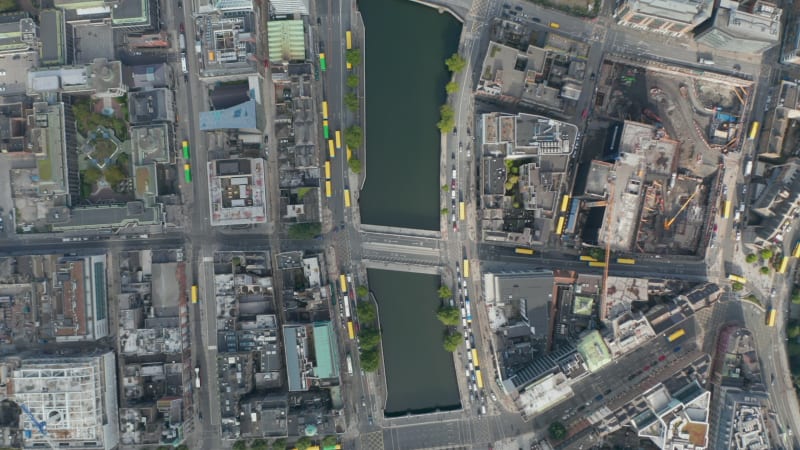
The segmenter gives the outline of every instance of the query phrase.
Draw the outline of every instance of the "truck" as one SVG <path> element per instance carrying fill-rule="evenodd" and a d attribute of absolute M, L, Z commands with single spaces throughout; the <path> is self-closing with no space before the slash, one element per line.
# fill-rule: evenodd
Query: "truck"
<path fill-rule="evenodd" d="M 747 177 L 751 175 L 753 166 L 753 161 L 748 159 L 745 165 L 744 172 L 744 176 Z"/>
<path fill-rule="evenodd" d="M 350 354 L 348 353 L 346 357 L 346 360 L 348 375 L 353 375 L 353 367 L 352 358 Z"/>
<path fill-rule="evenodd" d="M 179 33 L 179 43 L 180 51 L 183 52 L 186 50 L 186 43 L 185 36 L 182 32 L 180 35 Z"/>
<path fill-rule="evenodd" d="M 195 385 L 198 390 L 201 387 L 200 370 L 199 366 L 194 368 L 195 372 Z"/>
<path fill-rule="evenodd" d="M 181 54 L 181 65 L 182 73 L 184 74 L 188 74 L 188 68 L 185 54 Z"/>

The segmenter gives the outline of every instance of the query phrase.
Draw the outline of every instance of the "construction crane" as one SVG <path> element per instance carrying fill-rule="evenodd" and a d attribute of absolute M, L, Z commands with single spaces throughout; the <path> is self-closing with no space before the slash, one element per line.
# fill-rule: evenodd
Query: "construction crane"
<path fill-rule="evenodd" d="M 22 410 L 36 427 L 42 435 L 47 444 L 53 449 L 58 448 L 52 441 L 48 435 L 46 428 L 46 422 L 41 422 L 37 420 L 28 407 L 24 403 L 19 405 Z"/>
<path fill-rule="evenodd" d="M 670 228 L 677 218 L 685 209 L 693 199 L 700 191 L 700 186 L 689 197 L 683 204 L 673 217 L 671 219 L 665 220 L 664 227 L 665 230 L 669 230 Z"/>
<path fill-rule="evenodd" d="M 602 289 L 602 293 L 601 297 L 603 304 L 606 304 L 606 298 L 608 290 L 607 286 L 607 282 L 610 259 L 611 230 L 613 227 L 610 221 L 611 221 L 614 203 L 615 182 L 610 183 L 608 199 L 608 206 L 605 215 L 609 218 L 607 223 L 606 232 L 605 264 L 603 270 Z"/>
<path fill-rule="evenodd" d="M 742 103 L 744 106 L 745 102 L 743 97 L 739 92 L 739 87 L 734 87 L 733 91 L 738 98 L 741 104 Z"/>

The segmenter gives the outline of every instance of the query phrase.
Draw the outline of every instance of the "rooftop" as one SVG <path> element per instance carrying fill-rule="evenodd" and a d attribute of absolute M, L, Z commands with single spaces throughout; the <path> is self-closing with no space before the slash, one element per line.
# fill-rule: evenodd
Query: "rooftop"
<path fill-rule="evenodd" d="M 40 61 L 42 65 L 49 65 L 58 66 L 66 64 L 65 31 L 65 25 L 62 11 L 58 10 L 46 10 L 39 13 L 39 18 L 41 26 L 40 33 L 41 46 L 39 50 Z"/>
<path fill-rule="evenodd" d="M 52 359 L 23 360 L 11 373 L 9 381 L 13 382 L 13 398 L 17 403 L 24 404 L 38 421 L 46 423 L 49 440 L 58 446 L 85 446 L 107 450 L 115 448 L 119 442 L 115 358 L 112 351 L 99 356 Z M 22 428 L 31 433 L 23 433 L 25 448 L 48 445 L 28 416 L 23 414 L 21 418 Z"/>
<path fill-rule="evenodd" d="M 267 22 L 268 30 L 269 54 L 270 61 L 276 62 L 305 61 L 305 33 L 303 20 L 293 20 L 271 21 Z"/>
<path fill-rule="evenodd" d="M 594 372 L 608 364 L 612 361 L 612 356 L 608 348 L 597 330 L 593 330 L 587 334 L 578 342 L 577 347 L 578 352 L 583 358 L 590 372 Z"/>
<path fill-rule="evenodd" d="M 257 126 L 256 107 L 256 101 L 252 99 L 244 103 L 225 109 L 200 113 L 200 130 L 205 131 L 228 129 L 234 129 L 255 130 L 259 127 Z"/>
<path fill-rule="evenodd" d="M 262 223 L 266 222 L 267 206 L 264 160 L 257 158 L 252 159 L 236 159 L 209 161 L 208 168 L 211 216 L 211 225 L 216 226 Z"/>
<path fill-rule="evenodd" d="M 128 94 L 129 121 L 132 125 L 141 124 L 151 124 L 154 122 L 172 122 L 175 118 L 175 114 L 173 108 L 173 91 L 168 88 L 156 88 L 151 90 L 132 92 Z"/>

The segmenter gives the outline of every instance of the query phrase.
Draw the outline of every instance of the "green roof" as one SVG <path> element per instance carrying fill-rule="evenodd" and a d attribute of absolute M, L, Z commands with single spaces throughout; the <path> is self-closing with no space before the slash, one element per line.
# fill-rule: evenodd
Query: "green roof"
<path fill-rule="evenodd" d="M 599 369 L 610 363 L 612 359 L 611 354 L 600 334 L 598 330 L 593 330 L 581 339 L 577 346 L 577 350 L 586 363 L 587 367 L 590 372 L 594 372 Z"/>
<path fill-rule="evenodd" d="M 267 23 L 268 31 L 269 55 L 270 61 L 278 62 L 301 61 L 305 60 L 305 38 L 304 25 L 302 20 L 286 20 L 282 21 L 271 21 Z"/>
<path fill-rule="evenodd" d="M 316 359 L 315 375 L 322 379 L 337 378 L 339 374 L 339 365 L 335 335 L 333 325 L 329 322 L 319 322 L 314 324 L 313 333 L 314 348 Z"/>

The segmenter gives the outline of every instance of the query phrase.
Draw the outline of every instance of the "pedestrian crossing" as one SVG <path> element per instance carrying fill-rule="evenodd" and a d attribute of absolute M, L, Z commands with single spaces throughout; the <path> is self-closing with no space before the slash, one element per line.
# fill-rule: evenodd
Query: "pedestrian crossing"
<path fill-rule="evenodd" d="M 376 432 L 366 433 L 361 435 L 360 442 L 360 449 L 365 450 L 384 450 L 383 431 L 377 431 Z"/>

